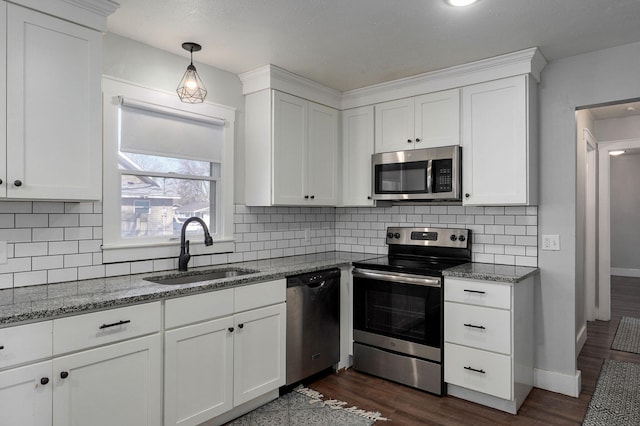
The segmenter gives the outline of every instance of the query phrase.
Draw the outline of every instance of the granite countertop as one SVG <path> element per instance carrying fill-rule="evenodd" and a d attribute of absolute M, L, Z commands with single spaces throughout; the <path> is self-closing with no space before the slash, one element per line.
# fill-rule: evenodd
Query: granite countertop
<path fill-rule="evenodd" d="M 190 268 L 190 271 L 242 269 L 258 271 L 247 275 L 188 284 L 172 285 L 156 284 L 143 279 L 149 277 L 176 274 L 176 270 L 69 282 L 0 290 L 0 327 L 25 322 L 52 319 L 63 316 L 97 310 L 147 302 L 250 284 L 341 266 L 348 266 L 353 262 L 378 256 L 373 254 L 342 252 L 321 253 L 244 262 L 196 268 Z"/>
<path fill-rule="evenodd" d="M 446 277 L 452 277 L 502 282 L 509 283 L 518 283 L 533 275 L 539 273 L 539 269 L 532 267 L 479 263 L 468 263 L 447 269 L 442 273 Z"/>

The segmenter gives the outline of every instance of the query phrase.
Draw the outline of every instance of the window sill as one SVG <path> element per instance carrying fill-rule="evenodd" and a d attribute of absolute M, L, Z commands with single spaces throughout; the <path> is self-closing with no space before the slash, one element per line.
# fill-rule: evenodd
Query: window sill
<path fill-rule="evenodd" d="M 103 244 L 102 248 L 103 252 L 103 264 L 122 262 L 178 257 L 180 252 L 180 245 L 179 241 L 172 241 L 161 243 L 135 244 L 127 245 Z M 213 246 L 205 246 L 202 241 L 190 241 L 190 251 L 191 255 L 211 254 L 230 253 L 234 251 L 235 247 L 235 243 L 233 239 L 227 239 L 223 240 L 214 240 Z"/>

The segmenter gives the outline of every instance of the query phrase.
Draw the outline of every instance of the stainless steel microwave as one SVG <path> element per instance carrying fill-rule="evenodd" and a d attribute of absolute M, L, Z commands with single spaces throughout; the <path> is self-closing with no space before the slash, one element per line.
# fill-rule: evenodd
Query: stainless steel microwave
<path fill-rule="evenodd" d="M 449 146 L 372 154 L 372 199 L 377 200 L 390 200 L 395 201 L 408 200 L 421 201 L 425 200 L 446 201 L 461 201 L 461 147 L 457 146 Z"/>

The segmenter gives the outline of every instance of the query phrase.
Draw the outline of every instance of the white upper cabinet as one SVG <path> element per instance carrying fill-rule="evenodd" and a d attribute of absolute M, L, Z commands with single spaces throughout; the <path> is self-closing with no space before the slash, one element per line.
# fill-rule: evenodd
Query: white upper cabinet
<path fill-rule="evenodd" d="M 385 152 L 452 145 L 458 145 L 460 140 L 460 94 L 459 88 L 445 91 L 427 94 L 415 97 L 391 101 L 375 105 L 375 152 Z"/>
<path fill-rule="evenodd" d="M 0 177 L 3 182 L 0 186 L 0 196 L 16 199 L 94 200 L 101 198 L 101 98 L 100 81 L 102 70 L 102 34 L 98 31 L 12 4 L 2 2 L 0 18 L 7 40 L 0 40 L 0 49 L 5 49 L 6 63 L 0 66 L 0 72 L 6 72 L 7 85 L 0 90 L 3 100 L 0 115 L 2 126 L 6 125 L 6 133 L 2 131 L 2 141 L 0 149 Z M 6 78 L 1 78 L 3 86 Z"/>
<path fill-rule="evenodd" d="M 337 205 L 338 181 L 338 110 L 278 91 L 264 90 L 246 95 L 246 182 L 245 201 L 247 205 L 282 205 L 333 206 Z"/>
<path fill-rule="evenodd" d="M 366 106 L 342 111 L 342 193 L 341 206 L 371 206 L 375 203 L 371 198 L 371 184 L 372 180 L 371 161 L 371 156 L 374 152 L 374 106 Z"/>
<path fill-rule="evenodd" d="M 535 104 L 536 96 L 535 83 L 527 74 L 464 87 L 462 91 L 462 99 L 463 195 L 463 205 L 527 205 L 536 204 L 537 188 L 535 144 Z"/>

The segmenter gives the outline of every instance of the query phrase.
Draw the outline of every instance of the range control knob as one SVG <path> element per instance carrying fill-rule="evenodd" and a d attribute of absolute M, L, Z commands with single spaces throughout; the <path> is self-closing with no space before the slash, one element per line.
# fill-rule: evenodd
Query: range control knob
<path fill-rule="evenodd" d="M 464 235 L 460 235 L 458 238 L 459 241 L 464 242 L 466 239 Z"/>
<path fill-rule="evenodd" d="M 455 241 L 459 238 L 455 235 L 451 235 L 450 238 L 451 241 Z"/>
<path fill-rule="evenodd" d="M 396 233 L 392 236 L 394 236 L 394 238 L 398 239 L 400 238 L 400 234 L 398 233 Z"/>
<path fill-rule="evenodd" d="M 387 238 L 391 239 L 392 237 L 393 239 L 394 234 L 390 232 L 388 233 L 387 234 Z"/>

